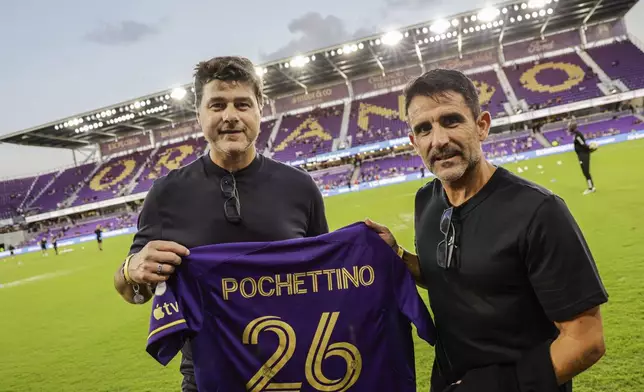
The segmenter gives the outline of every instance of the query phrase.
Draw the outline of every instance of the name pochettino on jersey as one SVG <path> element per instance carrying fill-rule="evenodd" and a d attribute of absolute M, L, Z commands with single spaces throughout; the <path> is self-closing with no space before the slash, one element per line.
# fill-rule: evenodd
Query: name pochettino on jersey
<path fill-rule="evenodd" d="M 224 244 L 195 248 L 167 284 L 159 286 L 153 301 L 147 351 L 164 366 L 177 354 L 187 340 L 191 344 L 197 384 L 201 391 L 227 391 L 416 391 L 414 352 L 411 324 L 415 324 L 419 337 L 433 345 L 435 341 L 435 330 L 430 316 L 405 265 L 379 237 L 361 222 L 318 237 L 263 243 L 246 243 Z"/>

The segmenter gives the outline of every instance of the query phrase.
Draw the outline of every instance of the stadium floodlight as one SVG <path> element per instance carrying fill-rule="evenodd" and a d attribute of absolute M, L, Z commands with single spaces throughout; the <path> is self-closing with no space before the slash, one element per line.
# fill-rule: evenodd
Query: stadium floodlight
<path fill-rule="evenodd" d="M 502 10 L 502 13 L 505 14 L 508 12 L 507 6 L 506 8 L 505 6 Z"/>
<path fill-rule="evenodd" d="M 533 18 L 537 18 L 539 14 L 535 11 L 534 12 L 533 11 L 531 15 Z"/>
<path fill-rule="evenodd" d="M 181 87 L 176 87 L 178 88 L 174 88 L 171 93 L 171 97 L 176 100 L 181 100 L 185 97 L 186 93 L 187 93 L 185 89 Z"/>
<path fill-rule="evenodd" d="M 457 27 L 459 24 L 459 20 L 457 19 L 453 19 L 451 23 L 451 24 L 453 27 Z"/>
<path fill-rule="evenodd" d="M 375 44 L 378 45 L 382 44 L 381 43 L 381 41 L 379 38 L 375 40 Z"/>
<path fill-rule="evenodd" d="M 546 1 L 544 0 L 530 0 L 528 3 L 528 7 L 531 8 L 541 8 L 545 7 L 546 3 Z"/>
<path fill-rule="evenodd" d="M 492 7 L 487 7 L 489 8 L 485 8 L 478 13 L 478 19 L 483 22 L 490 22 L 494 20 L 500 13 L 501 12 L 497 9 Z"/>
<path fill-rule="evenodd" d="M 361 51 L 364 47 L 364 44 L 363 43 L 359 43 L 358 46 L 358 47 Z"/>
<path fill-rule="evenodd" d="M 400 42 L 403 38 L 403 34 L 401 32 L 397 31 L 392 31 L 388 32 L 382 36 L 381 41 L 383 44 L 391 46 L 395 45 Z"/>
<path fill-rule="evenodd" d="M 547 11 L 547 14 L 550 15 L 553 13 L 553 9 L 551 8 L 550 7 Z"/>
<path fill-rule="evenodd" d="M 521 5 L 521 9 L 523 10 L 527 8 L 528 7 L 526 3 L 522 3 Z"/>
<path fill-rule="evenodd" d="M 422 32 L 425 34 L 427 34 L 429 30 L 427 27 L 423 27 Z"/>
<path fill-rule="evenodd" d="M 289 63 L 289 64 L 292 68 L 293 67 L 301 68 L 302 67 L 310 61 L 308 57 L 298 56 L 294 57 Z"/>
<path fill-rule="evenodd" d="M 430 30 L 435 33 L 439 34 L 443 33 L 448 30 L 449 26 L 450 28 L 450 23 L 447 21 L 442 19 L 435 22 L 430 26 Z"/>
<path fill-rule="evenodd" d="M 546 14 L 546 10 L 542 9 L 539 11 L 539 15 L 541 16 L 545 16 Z"/>

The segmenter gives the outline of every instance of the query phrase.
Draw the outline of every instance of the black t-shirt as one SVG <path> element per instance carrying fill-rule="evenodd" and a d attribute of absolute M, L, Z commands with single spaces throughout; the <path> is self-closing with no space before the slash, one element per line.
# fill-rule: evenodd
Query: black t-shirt
<path fill-rule="evenodd" d="M 581 131 L 575 130 L 577 131 L 572 131 L 572 134 L 574 138 L 574 149 L 577 154 L 584 153 L 588 153 L 590 152 L 590 148 L 586 143 L 586 141 L 584 136 Z"/>
<path fill-rule="evenodd" d="M 101 239 L 102 241 L 102 230 L 98 229 L 95 230 L 96 239 L 100 241 Z"/>
<path fill-rule="evenodd" d="M 46 249 L 46 247 L 47 241 L 44 239 L 43 238 L 40 242 L 41 246 L 42 249 Z"/>
<path fill-rule="evenodd" d="M 562 199 L 545 189 L 499 167 L 488 182 L 474 197 L 455 209 L 453 217 L 456 231 L 456 266 L 447 271 L 437 265 L 437 245 L 444 237 L 439 226 L 441 216 L 449 204 L 440 181 L 435 180 L 418 190 L 415 203 L 415 238 L 423 279 L 426 284 L 439 338 L 436 348 L 438 363 L 446 371 L 445 378 L 460 379 L 468 370 L 489 365 L 515 362 L 527 351 L 556 336 L 558 331 L 553 322 L 565 321 L 584 311 L 608 301 L 607 295 L 586 242 L 577 224 Z M 442 378 L 434 370 L 433 377 Z"/>
<path fill-rule="evenodd" d="M 145 199 L 138 221 L 138 231 L 135 236 L 129 254 L 140 251 L 149 241 L 156 240 L 174 241 L 188 248 L 213 244 L 239 242 L 274 241 L 315 236 L 327 233 L 328 229 L 322 195 L 312 178 L 305 171 L 278 162 L 259 154 L 248 167 L 233 173 L 238 191 L 242 223 L 231 223 L 225 218 L 224 203 L 227 198 L 222 191 L 220 182 L 223 177 L 230 176 L 229 172 L 213 163 L 207 154 L 199 159 L 156 180 Z M 183 350 L 181 370 L 184 375 L 184 390 L 195 390 L 190 345 L 186 344 Z"/>

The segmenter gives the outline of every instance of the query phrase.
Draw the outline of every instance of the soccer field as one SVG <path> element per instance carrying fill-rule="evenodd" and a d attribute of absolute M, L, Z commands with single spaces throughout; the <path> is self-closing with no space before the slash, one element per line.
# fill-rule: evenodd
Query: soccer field
<path fill-rule="evenodd" d="M 178 391 L 179 387 L 178 357 L 165 368 L 153 360 L 145 351 L 150 305 L 134 306 L 125 304 L 113 289 L 112 275 L 127 251 L 131 237 L 125 236 L 105 240 L 103 252 L 99 252 L 94 242 L 62 249 L 71 250 L 58 256 L 34 253 L 0 261 L 0 326 L 0 391 Z M 576 379 L 575 390 L 580 392 L 603 391 L 640 392 L 644 390 L 644 283 L 644 224 L 644 140 L 602 147 L 593 157 L 591 168 L 598 192 L 582 197 L 585 182 L 574 154 L 569 153 L 506 165 L 511 170 L 528 167 L 520 174 L 547 187 L 564 198 L 584 231 L 610 296 L 609 302 L 603 309 L 607 354 L 596 366 Z M 390 227 L 404 246 L 413 250 L 413 199 L 421 180 L 326 199 L 328 219 L 332 230 L 369 217 Z M 432 347 L 416 339 L 418 391 L 427 391 L 433 351 Z"/>

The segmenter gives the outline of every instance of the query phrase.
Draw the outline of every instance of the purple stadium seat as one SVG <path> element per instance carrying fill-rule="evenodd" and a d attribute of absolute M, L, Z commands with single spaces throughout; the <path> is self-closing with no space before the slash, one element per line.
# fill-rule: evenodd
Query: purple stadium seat
<path fill-rule="evenodd" d="M 352 137 L 352 146 L 356 146 L 370 144 L 385 140 L 395 139 L 408 135 L 408 126 L 405 121 L 404 112 L 404 102 L 401 92 L 393 92 L 352 102 L 349 124 L 348 135 Z M 402 106 L 403 115 L 399 114 Z"/>
<path fill-rule="evenodd" d="M 635 89 L 644 88 L 644 53 L 637 48 L 634 44 L 629 41 L 624 41 L 616 44 L 599 47 L 589 49 L 588 52 L 595 61 L 606 74 L 612 79 L 619 79 L 631 89 Z"/>
<path fill-rule="evenodd" d="M 122 157 L 114 158 L 103 164 L 88 182 L 81 189 L 72 205 L 75 206 L 110 199 L 118 196 L 119 191 L 128 184 L 149 155 L 151 151 L 136 152 Z"/>
<path fill-rule="evenodd" d="M 205 150 L 206 146 L 206 142 L 204 138 L 197 138 L 161 147 L 158 150 L 154 155 L 145 161 L 145 169 L 136 180 L 137 184 L 131 193 L 138 193 L 148 191 L 156 179 L 167 175 L 169 171 L 182 167 L 196 160 Z"/>
<path fill-rule="evenodd" d="M 507 115 L 503 106 L 503 103 L 507 102 L 507 98 L 497 77 L 496 72 L 492 71 L 480 73 L 478 74 L 468 75 L 475 85 L 479 94 L 479 100 L 482 110 L 488 110 L 493 118 Z"/>
<path fill-rule="evenodd" d="M 62 202 L 70 196 L 78 187 L 83 185 L 83 181 L 96 166 L 96 163 L 91 163 L 65 170 L 39 198 L 34 201 L 30 208 L 38 210 L 40 212 L 46 212 L 54 210 L 58 208 L 58 204 Z"/>
<path fill-rule="evenodd" d="M 32 184 L 36 179 L 36 177 L 27 177 L 29 178 L 14 179 L 0 182 L 0 219 L 8 219 L 18 214 L 17 210 L 27 195 L 27 193 Z"/>
<path fill-rule="evenodd" d="M 290 116 L 285 116 L 282 121 L 279 131 L 272 146 L 273 158 L 279 161 L 288 161 L 310 157 L 331 151 L 334 139 L 339 137 L 342 118 L 343 105 L 338 105 L 328 108 L 320 108 L 316 109 L 311 112 Z"/>
<path fill-rule="evenodd" d="M 519 100 L 524 98 L 529 105 L 541 107 L 549 107 L 593 98 L 603 95 L 597 86 L 599 80 L 578 55 L 573 53 L 547 59 L 542 59 L 539 64 L 529 63 L 503 68 Z"/>
<path fill-rule="evenodd" d="M 578 124 L 578 128 L 584 135 L 587 140 L 596 138 L 630 132 L 635 129 L 642 129 L 636 125 L 641 124 L 640 120 L 633 116 L 627 116 L 617 119 L 613 119 L 586 124 L 582 123 Z M 565 128 L 543 132 L 543 134 L 546 138 L 553 146 L 558 145 L 572 143 L 572 137 Z"/>

